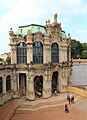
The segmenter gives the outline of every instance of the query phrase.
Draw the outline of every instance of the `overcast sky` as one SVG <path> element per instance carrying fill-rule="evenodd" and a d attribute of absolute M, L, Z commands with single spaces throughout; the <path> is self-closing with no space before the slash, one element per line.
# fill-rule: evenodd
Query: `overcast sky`
<path fill-rule="evenodd" d="M 70 33 L 71 34 L 71 38 L 78 40 L 82 43 L 85 42 L 87 42 L 87 0 L 0 0 L 0 43 L 1 41 L 0 48 L 0 54 L 11 51 L 10 50 L 9 45 L 9 34 L 8 32 L 11 27 L 12 27 L 15 33 L 18 28 L 18 26 L 24 25 L 35 24 L 40 24 L 45 25 L 45 21 L 48 19 L 50 19 L 52 23 L 53 21 L 53 17 L 54 13 L 57 13 L 58 15 L 58 21 L 61 22 L 62 26 L 62 28 L 66 33 L 66 34 Z"/>

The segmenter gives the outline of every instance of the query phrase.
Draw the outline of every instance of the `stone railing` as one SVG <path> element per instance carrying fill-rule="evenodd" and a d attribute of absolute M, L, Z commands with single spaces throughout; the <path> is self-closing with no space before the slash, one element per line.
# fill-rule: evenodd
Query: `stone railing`
<path fill-rule="evenodd" d="M 87 59 L 72 59 L 73 64 L 87 64 Z"/>
<path fill-rule="evenodd" d="M 79 95 L 83 97 L 87 97 L 87 91 L 86 91 L 82 89 L 80 89 L 76 87 L 67 86 L 66 89 L 67 92 L 71 92 Z"/>

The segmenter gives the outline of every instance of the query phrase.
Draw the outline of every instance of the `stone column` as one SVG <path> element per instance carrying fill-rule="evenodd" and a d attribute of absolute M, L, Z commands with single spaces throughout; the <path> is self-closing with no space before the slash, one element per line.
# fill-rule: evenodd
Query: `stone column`
<path fill-rule="evenodd" d="M 61 71 L 63 70 L 60 70 L 59 75 L 59 88 L 60 92 L 64 92 L 65 90 L 65 82 L 64 84 L 65 77 L 63 72 Z"/>
<path fill-rule="evenodd" d="M 17 57 L 16 54 L 16 46 L 14 45 L 12 46 L 11 47 L 11 64 L 16 64 L 17 63 L 16 58 Z"/>
<path fill-rule="evenodd" d="M 43 77 L 43 98 L 47 98 L 51 97 L 52 93 L 51 84 L 51 80 L 52 80 L 51 76 L 47 76 L 47 75 Z"/>
<path fill-rule="evenodd" d="M 26 97 L 28 100 L 35 100 L 35 96 L 34 85 L 33 78 L 27 75 L 27 84 Z"/>
<path fill-rule="evenodd" d="M 17 74 L 14 73 L 13 80 L 13 87 L 14 91 L 17 91 L 17 83 L 18 85 L 17 80 Z"/>
<path fill-rule="evenodd" d="M 59 86 L 59 90 L 61 93 L 62 89 L 62 85 L 61 82 L 62 78 L 60 73 L 58 79 L 59 83 L 58 81 Z"/>

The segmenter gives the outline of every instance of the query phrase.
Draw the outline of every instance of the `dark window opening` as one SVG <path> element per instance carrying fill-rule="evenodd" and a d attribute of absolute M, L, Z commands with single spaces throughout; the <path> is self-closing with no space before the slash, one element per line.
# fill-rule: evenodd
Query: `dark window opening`
<path fill-rule="evenodd" d="M 59 61 L 59 51 L 58 44 L 57 43 L 53 43 L 51 47 L 51 62 L 54 63 L 58 63 Z"/>
<path fill-rule="evenodd" d="M 18 44 L 17 47 L 17 63 L 27 63 L 27 53 L 26 46 L 24 42 L 22 42 Z"/>
<path fill-rule="evenodd" d="M 9 74 L 6 79 L 6 92 L 10 91 L 11 89 L 11 76 Z"/>
<path fill-rule="evenodd" d="M 33 45 L 33 63 L 40 63 L 38 64 L 43 63 L 43 47 L 42 43 L 38 41 L 39 42 L 35 42 Z"/>
<path fill-rule="evenodd" d="M 58 72 L 53 72 L 52 79 L 52 93 L 56 93 L 54 92 L 57 91 L 58 87 Z"/>
<path fill-rule="evenodd" d="M 34 84 L 35 94 L 40 97 L 42 96 L 43 88 L 43 76 L 42 75 L 40 76 L 35 76 L 34 80 Z"/>

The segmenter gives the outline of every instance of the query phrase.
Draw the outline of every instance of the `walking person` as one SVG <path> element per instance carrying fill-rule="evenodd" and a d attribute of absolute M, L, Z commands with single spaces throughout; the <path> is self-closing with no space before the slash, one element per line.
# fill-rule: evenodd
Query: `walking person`
<path fill-rule="evenodd" d="M 69 110 L 67 104 L 65 104 L 65 112 L 68 113 L 69 113 Z"/>
<path fill-rule="evenodd" d="M 71 103 L 74 103 L 74 96 L 72 96 L 71 99 Z"/>
<path fill-rule="evenodd" d="M 71 102 L 70 97 L 70 96 L 71 95 L 67 94 L 67 99 L 70 105 L 70 100 Z"/>

